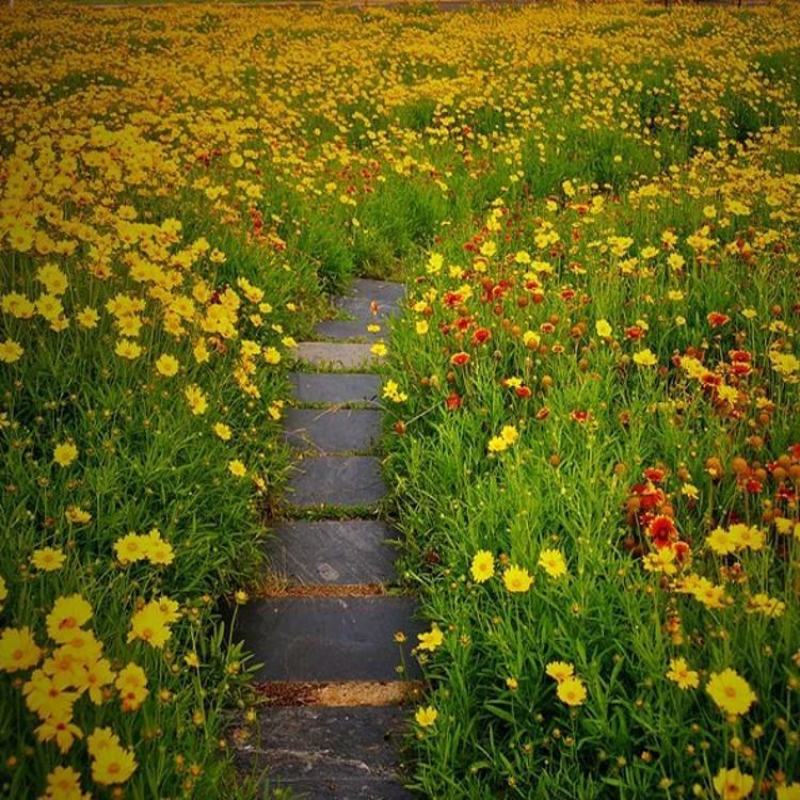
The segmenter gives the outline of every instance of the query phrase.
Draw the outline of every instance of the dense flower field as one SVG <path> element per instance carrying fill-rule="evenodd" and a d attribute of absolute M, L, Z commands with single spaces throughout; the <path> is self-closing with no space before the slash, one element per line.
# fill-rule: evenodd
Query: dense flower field
<path fill-rule="evenodd" d="M 221 623 L 218 604 L 257 574 L 264 518 L 278 500 L 286 462 L 278 434 L 293 343 L 324 308 L 324 295 L 355 274 L 407 276 L 412 285 L 407 312 L 387 337 L 391 366 L 383 394 L 392 416 L 387 466 L 404 539 L 403 563 L 433 627 L 419 646 L 431 692 L 416 716 L 414 784 L 429 797 L 800 797 L 797 709 L 800 672 L 798 276 L 800 21 L 794 6 L 676 9 L 621 5 L 529 7 L 444 14 L 431 9 L 285 12 L 235 6 L 96 9 L 19 3 L 0 12 L 0 470 L 0 747 L 3 792 L 11 797 L 250 797 L 249 785 L 233 785 L 226 754 L 224 708 L 246 697 L 247 660 Z"/>

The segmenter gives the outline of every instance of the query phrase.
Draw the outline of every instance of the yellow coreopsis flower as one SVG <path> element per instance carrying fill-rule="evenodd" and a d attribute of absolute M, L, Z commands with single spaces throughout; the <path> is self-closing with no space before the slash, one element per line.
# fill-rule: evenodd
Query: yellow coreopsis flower
<path fill-rule="evenodd" d="M 444 642 L 444 636 L 439 626 L 433 625 L 429 631 L 418 634 L 419 643 L 417 647 L 421 650 L 431 652 L 435 651 Z"/>
<path fill-rule="evenodd" d="M 567 574 L 567 566 L 566 561 L 563 555 L 560 551 L 553 549 L 544 549 L 540 554 L 538 561 L 538 565 L 543 568 L 548 575 L 552 578 L 559 578 Z"/>
<path fill-rule="evenodd" d="M 503 582 L 505 587 L 509 592 L 516 593 L 524 593 L 528 591 L 533 583 L 533 579 L 526 569 L 513 565 L 507 568 L 503 574 Z"/>
<path fill-rule="evenodd" d="M 733 768 L 729 769 L 721 768 L 713 779 L 714 788 L 716 792 L 722 800 L 740 800 L 750 795 L 754 786 L 754 780 L 752 776 L 741 772 L 738 768 Z"/>
<path fill-rule="evenodd" d="M 757 699 L 755 694 L 745 679 L 740 676 L 735 670 L 728 668 L 719 673 L 712 673 L 706 689 L 708 693 L 721 710 L 728 714 L 736 716 L 746 713 Z"/>
<path fill-rule="evenodd" d="M 415 714 L 415 720 L 417 724 L 424 728 L 432 726 L 436 721 L 438 717 L 438 711 L 434 708 L 430 706 L 425 707 L 420 707 Z"/>
<path fill-rule="evenodd" d="M 53 461 L 61 467 L 67 467 L 73 463 L 77 458 L 78 454 L 78 447 L 71 441 L 66 441 L 57 445 L 54 449 Z"/>
<path fill-rule="evenodd" d="M 471 576 L 476 583 L 482 583 L 490 579 L 495 574 L 494 558 L 492 552 L 485 550 L 479 550 L 473 557 L 470 569 Z"/>

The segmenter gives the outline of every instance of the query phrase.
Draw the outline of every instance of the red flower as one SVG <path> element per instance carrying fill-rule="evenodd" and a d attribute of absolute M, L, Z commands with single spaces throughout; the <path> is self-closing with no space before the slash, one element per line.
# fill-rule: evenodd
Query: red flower
<path fill-rule="evenodd" d="M 730 320 L 730 317 L 722 313 L 718 312 L 711 312 L 707 315 L 707 319 L 712 328 L 720 327 L 725 324 Z"/>
<path fill-rule="evenodd" d="M 475 330 L 472 336 L 472 341 L 473 345 L 479 345 L 483 344 L 488 341 L 491 337 L 491 330 L 482 327 Z"/>
<path fill-rule="evenodd" d="M 470 359 L 470 355 L 467 353 L 462 351 L 454 354 L 450 359 L 451 365 L 456 366 L 464 366 L 469 363 Z"/>
<path fill-rule="evenodd" d="M 457 410 L 461 407 L 462 403 L 462 398 L 457 393 L 453 392 L 446 398 L 445 402 L 447 410 L 453 411 Z"/>
<path fill-rule="evenodd" d="M 659 515 L 654 518 L 647 527 L 647 532 L 656 548 L 660 549 L 669 546 L 677 537 L 677 530 L 674 521 L 670 517 L 663 515 Z"/>
<path fill-rule="evenodd" d="M 666 474 L 665 470 L 657 468 L 648 468 L 644 470 L 643 474 L 646 479 L 654 483 L 660 483 L 664 478 Z"/>
<path fill-rule="evenodd" d="M 528 387 L 523 385 L 515 388 L 516 396 L 522 399 L 527 399 L 531 397 L 532 393 L 531 389 Z"/>
<path fill-rule="evenodd" d="M 573 410 L 570 415 L 571 419 L 579 423 L 584 423 L 588 421 L 591 417 L 591 413 L 589 411 L 579 410 Z"/>
<path fill-rule="evenodd" d="M 641 339 L 644 335 L 644 330 L 641 326 L 637 325 L 633 325 L 625 328 L 624 333 L 626 338 L 630 339 L 635 341 Z"/>

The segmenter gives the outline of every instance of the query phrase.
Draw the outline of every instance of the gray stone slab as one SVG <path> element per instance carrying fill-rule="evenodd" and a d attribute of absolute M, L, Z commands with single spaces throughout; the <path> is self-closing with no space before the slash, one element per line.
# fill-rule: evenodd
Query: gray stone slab
<path fill-rule="evenodd" d="M 394 577 L 394 550 L 388 542 L 396 533 L 384 523 L 377 520 L 344 520 L 302 521 L 287 521 L 277 526 L 266 547 L 271 567 L 280 575 L 295 583 L 308 584 L 359 584 L 390 583 Z"/>
<path fill-rule="evenodd" d="M 381 331 L 371 332 L 367 329 L 370 324 L 355 320 L 332 319 L 321 322 L 315 328 L 316 335 L 321 339 L 343 340 L 352 339 L 358 339 L 373 342 L 386 335 L 387 325 L 385 321 L 374 321 L 381 327 Z"/>
<path fill-rule="evenodd" d="M 403 709 L 395 707 L 267 707 L 259 713 L 258 740 L 237 747 L 237 761 L 248 772 L 267 770 L 271 784 L 291 789 L 298 798 L 344 800 L 410 800 L 411 796 L 403 787 L 398 776 L 399 752 L 406 723 Z"/>
<path fill-rule="evenodd" d="M 285 439 L 292 447 L 298 450 L 323 454 L 350 452 L 368 452 L 376 446 L 381 434 L 381 412 L 373 409 L 289 409 L 284 416 Z"/>
<path fill-rule="evenodd" d="M 348 296 L 386 304 L 398 304 L 405 295 L 405 284 L 398 282 L 384 281 L 360 278 L 353 281 L 347 295 Z"/>
<path fill-rule="evenodd" d="M 375 404 L 380 390 L 380 380 L 377 375 L 358 373 L 290 373 L 290 379 L 294 386 L 294 394 L 299 403 L 321 403 L 337 405 L 360 404 L 368 403 Z"/>
<path fill-rule="evenodd" d="M 408 674 L 400 677 L 419 678 L 419 667 L 410 652 L 422 627 L 413 617 L 415 606 L 414 598 L 382 595 L 362 597 L 281 597 L 258 599 L 240 608 L 237 623 L 238 637 L 244 640 L 246 648 L 262 666 L 254 678 L 259 681 L 384 681 L 398 679 L 396 667 L 402 663 L 400 646 L 392 640 L 395 632 L 402 629 L 409 640 L 402 646 Z"/>
<path fill-rule="evenodd" d="M 371 351 L 372 345 L 367 343 L 323 342 L 308 341 L 298 343 L 295 353 L 297 358 L 307 364 L 314 366 L 348 371 L 371 367 L 380 362 L 380 358 L 374 355 Z"/>
<path fill-rule="evenodd" d="M 288 483 L 287 502 L 294 507 L 307 509 L 325 505 L 347 507 L 377 504 L 386 495 L 386 489 L 381 473 L 379 459 L 368 456 L 321 456 L 302 459 L 295 464 Z"/>
<path fill-rule="evenodd" d="M 336 300 L 336 307 L 358 324 L 363 326 L 374 323 L 385 325 L 388 317 L 397 312 L 400 307 L 395 303 L 389 303 L 373 301 L 359 297 L 351 297 L 345 296 Z"/>

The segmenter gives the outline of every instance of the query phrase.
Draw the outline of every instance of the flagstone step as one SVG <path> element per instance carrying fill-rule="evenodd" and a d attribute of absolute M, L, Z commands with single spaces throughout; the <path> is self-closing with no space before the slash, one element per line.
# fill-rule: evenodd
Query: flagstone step
<path fill-rule="evenodd" d="M 287 521 L 277 526 L 267 545 L 271 568 L 279 575 L 294 583 L 305 584 L 365 585 L 391 583 L 394 577 L 394 552 L 388 541 L 395 533 L 385 523 L 375 520 L 326 520 L 322 521 Z"/>
<path fill-rule="evenodd" d="M 380 389 L 380 379 L 376 374 L 353 373 L 297 373 L 290 373 L 290 379 L 293 384 L 295 398 L 302 404 L 317 404 L 342 405 L 366 404 L 375 405 Z"/>
<path fill-rule="evenodd" d="M 332 319 L 320 322 L 315 328 L 315 334 L 321 339 L 339 340 L 358 339 L 373 342 L 386 335 L 386 321 L 374 320 L 367 322 L 349 319 Z M 381 330 L 369 331 L 368 327 L 373 324 L 378 324 Z"/>
<path fill-rule="evenodd" d="M 386 494 L 386 488 L 382 477 L 379 460 L 371 456 L 320 456 L 302 459 L 295 464 L 288 482 L 287 500 L 291 507 L 302 509 L 311 509 L 326 505 L 340 507 L 376 506 Z"/>
<path fill-rule="evenodd" d="M 284 419 L 285 435 L 288 443 L 297 450 L 322 454 L 349 452 L 368 452 L 377 444 L 381 433 L 381 414 L 378 410 L 366 409 L 291 409 L 286 412 Z"/>
<path fill-rule="evenodd" d="M 305 341 L 298 343 L 295 353 L 296 358 L 308 365 L 321 368 L 349 371 L 373 367 L 380 362 L 380 358 L 371 352 L 372 345 L 365 343 L 333 342 Z"/>
<path fill-rule="evenodd" d="M 291 789 L 299 800 L 411 800 L 411 795 L 403 788 L 399 775 L 398 753 L 403 732 L 404 711 L 396 707 L 346 707 L 332 708 L 310 707 L 268 707 L 259 712 L 258 739 L 236 744 L 236 759 L 247 773 L 266 770 L 271 785 Z"/>
<path fill-rule="evenodd" d="M 413 598 L 385 595 L 376 597 L 279 597 L 254 600 L 240 608 L 237 623 L 238 634 L 261 667 L 254 677 L 258 681 L 380 681 L 417 677 L 420 670 L 410 652 L 422 627 L 413 617 L 416 605 Z M 396 631 L 403 631 L 408 639 L 402 646 L 392 640 Z M 396 669 L 404 661 L 408 673 L 401 675 Z"/>
<path fill-rule="evenodd" d="M 346 297 L 369 300 L 389 305 L 396 305 L 404 298 L 406 290 L 405 284 L 398 282 L 359 278 L 353 281 Z"/>

